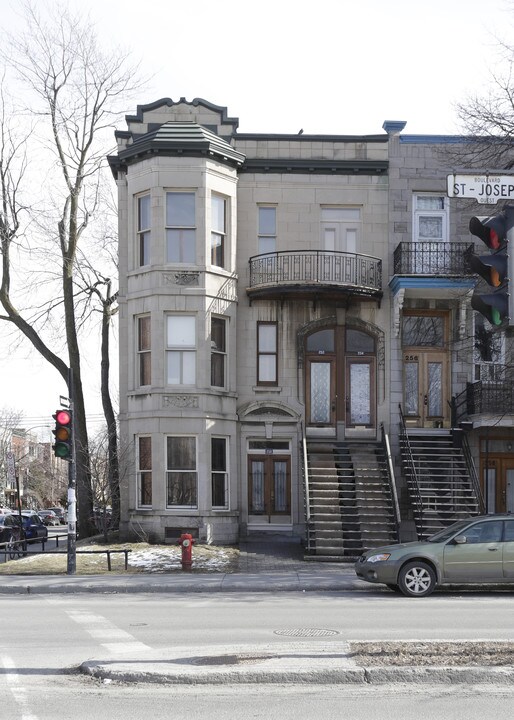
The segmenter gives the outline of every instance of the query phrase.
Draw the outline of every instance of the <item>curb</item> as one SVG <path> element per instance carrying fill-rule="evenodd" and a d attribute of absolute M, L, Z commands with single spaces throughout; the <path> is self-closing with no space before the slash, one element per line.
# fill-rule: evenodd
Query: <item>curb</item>
<path fill-rule="evenodd" d="M 514 685 L 514 665 L 485 667 L 476 665 L 460 666 L 367 666 L 356 662 L 350 642 L 322 642 L 313 647 L 296 642 L 248 645 L 231 645 L 212 647 L 175 647 L 153 651 L 149 649 L 127 660 L 88 660 L 77 667 L 80 673 L 105 681 L 156 683 L 173 685 L 196 684 L 216 685 L 223 684 L 314 684 L 345 685 L 349 684 L 374 685 L 399 683 L 451 685 L 456 684 L 487 684 Z"/>
<path fill-rule="evenodd" d="M 191 673 L 175 672 L 161 668 L 149 669 L 129 669 L 121 663 L 119 668 L 86 661 L 79 666 L 79 672 L 99 679 L 123 682 L 152 683 L 178 685 L 190 684 L 194 685 L 245 684 L 316 684 L 339 685 L 353 684 L 368 685 L 395 684 L 432 684 L 436 685 L 481 684 L 514 685 L 514 666 L 493 668 L 477 667 L 403 667 L 399 668 L 383 667 L 328 668 L 309 670 L 265 670 L 237 668 L 227 671 L 213 670 L 202 673 L 196 671 Z"/>
<path fill-rule="evenodd" d="M 143 580 L 140 576 L 88 578 L 40 576 L 36 578 L 19 577 L 15 580 L 4 577 L 0 579 L 0 594 L 34 594 L 112 593 L 116 594 L 139 593 L 201 593 L 205 592 L 262 593 L 273 591 L 278 592 L 302 592 L 325 591 L 333 592 L 350 591 L 373 592 L 385 590 L 351 577 L 335 577 L 294 573 L 198 575 L 194 577 L 178 575 L 172 577 L 146 576 Z"/>

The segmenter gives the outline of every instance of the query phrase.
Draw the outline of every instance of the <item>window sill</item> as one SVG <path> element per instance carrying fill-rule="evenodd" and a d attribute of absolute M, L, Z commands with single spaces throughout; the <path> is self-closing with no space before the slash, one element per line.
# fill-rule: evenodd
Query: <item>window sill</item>
<path fill-rule="evenodd" d="M 260 385 L 252 387 L 253 393 L 275 393 L 277 394 L 282 392 L 281 386 L 271 385 L 268 386 L 264 385 Z"/>

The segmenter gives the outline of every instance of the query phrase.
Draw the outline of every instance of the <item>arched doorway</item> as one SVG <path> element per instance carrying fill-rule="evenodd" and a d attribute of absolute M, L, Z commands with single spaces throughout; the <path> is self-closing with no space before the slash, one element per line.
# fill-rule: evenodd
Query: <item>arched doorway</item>
<path fill-rule="evenodd" d="M 307 435 L 342 439 L 349 436 L 356 437 L 360 435 L 368 437 L 376 432 L 376 338 L 364 330 L 348 326 L 336 325 L 315 330 L 305 336 L 305 377 L 306 427 Z"/>

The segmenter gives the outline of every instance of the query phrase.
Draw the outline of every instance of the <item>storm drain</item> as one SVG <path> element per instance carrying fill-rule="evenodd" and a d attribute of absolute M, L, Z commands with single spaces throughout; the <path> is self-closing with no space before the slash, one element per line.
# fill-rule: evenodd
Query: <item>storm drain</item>
<path fill-rule="evenodd" d="M 267 654 L 230 654 L 231 655 L 197 657 L 192 660 L 193 664 L 198 665 L 214 666 L 225 665 L 238 665 L 255 663 L 265 661 L 274 656 Z"/>
<path fill-rule="evenodd" d="M 295 637 L 324 637 L 336 635 L 340 634 L 336 630 L 317 628 L 299 628 L 295 629 L 274 630 L 274 634 L 282 636 Z"/>

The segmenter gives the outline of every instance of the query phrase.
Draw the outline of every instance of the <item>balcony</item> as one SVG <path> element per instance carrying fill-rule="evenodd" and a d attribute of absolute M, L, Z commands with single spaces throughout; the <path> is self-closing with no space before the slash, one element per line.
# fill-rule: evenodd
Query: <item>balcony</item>
<path fill-rule="evenodd" d="M 332 301 L 348 301 L 352 296 L 362 300 L 380 300 L 383 294 L 382 287 L 382 263 L 378 258 L 353 253 L 318 250 L 311 251 L 287 251 L 271 253 L 252 257 L 249 261 L 249 284 L 246 291 L 250 299 L 324 299 Z"/>
<path fill-rule="evenodd" d="M 488 376 L 484 380 L 468 383 L 465 390 L 459 395 L 452 398 L 452 423 L 455 427 L 458 422 L 471 416 L 487 415 L 500 416 L 514 416 L 514 377 L 513 370 L 510 366 L 490 365 Z M 510 417 L 506 422 L 510 427 Z M 503 424 L 498 420 L 498 424 Z"/>
<path fill-rule="evenodd" d="M 467 243 L 451 243 L 436 241 L 434 242 L 402 242 L 395 248 L 394 255 L 393 275 L 400 276 L 417 275 L 447 277 L 472 277 L 473 273 L 469 265 L 469 255 L 473 252 L 474 246 Z"/>

